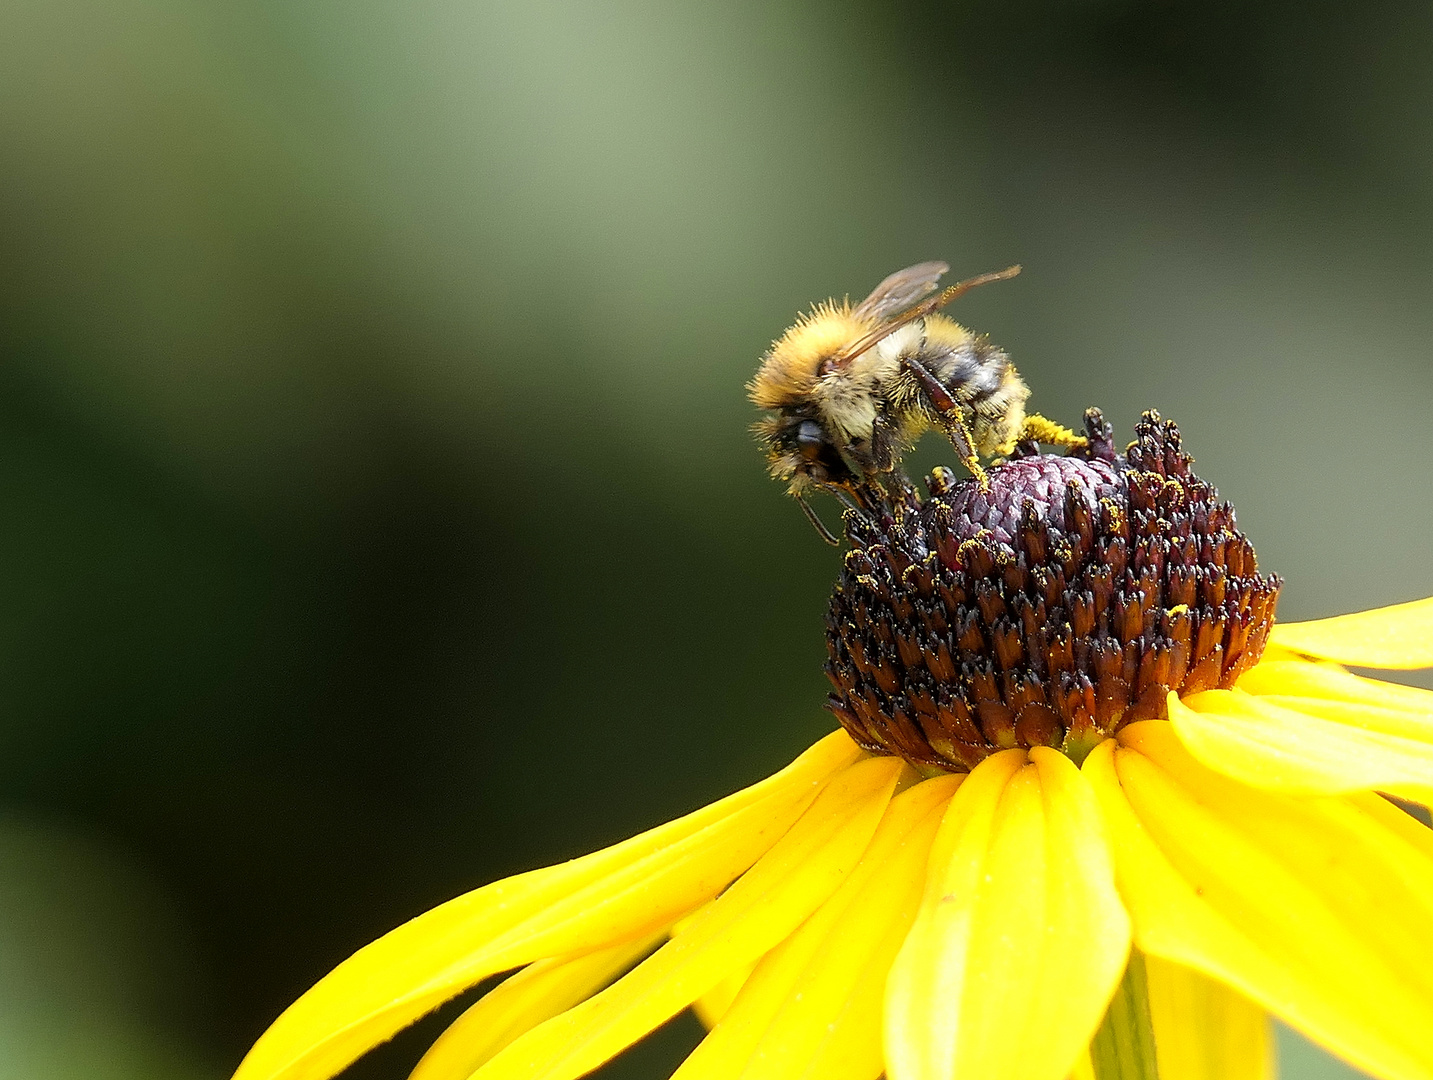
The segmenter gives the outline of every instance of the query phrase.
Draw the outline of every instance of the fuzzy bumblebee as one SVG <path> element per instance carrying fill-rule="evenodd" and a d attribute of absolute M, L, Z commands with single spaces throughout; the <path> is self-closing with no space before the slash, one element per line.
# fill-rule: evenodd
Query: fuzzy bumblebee
<path fill-rule="evenodd" d="M 804 498 L 813 488 L 860 500 L 860 489 L 898 472 L 901 456 L 932 426 L 943 430 L 972 476 L 985 483 L 980 458 L 1006 454 L 1023 438 L 1076 447 L 1084 440 L 1063 427 L 1024 411 L 1029 390 L 1004 351 L 936 310 L 977 285 L 1015 276 L 1019 266 L 956 283 L 935 295 L 939 279 L 950 268 L 943 262 L 924 262 L 892 274 L 859 304 L 830 300 L 817 305 L 773 343 L 748 389 L 753 403 L 771 412 L 754 429 L 767 450 L 772 474 L 783 481 L 829 540 Z"/>

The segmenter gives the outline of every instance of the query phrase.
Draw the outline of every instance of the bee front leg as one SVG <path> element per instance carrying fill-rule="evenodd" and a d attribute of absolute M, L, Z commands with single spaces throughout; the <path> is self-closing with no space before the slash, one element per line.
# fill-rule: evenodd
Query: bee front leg
<path fill-rule="evenodd" d="M 825 524 L 807 500 L 804 495 L 798 493 L 795 497 L 801 509 L 820 537 L 827 543 L 833 546 L 839 546 L 841 541 Z"/>
<path fill-rule="evenodd" d="M 968 428 L 965 423 L 959 404 L 954 397 L 938 379 L 914 357 L 905 357 L 903 361 L 925 393 L 945 433 L 962 462 L 977 481 L 983 491 L 989 488 L 988 476 L 980 463 Z"/>

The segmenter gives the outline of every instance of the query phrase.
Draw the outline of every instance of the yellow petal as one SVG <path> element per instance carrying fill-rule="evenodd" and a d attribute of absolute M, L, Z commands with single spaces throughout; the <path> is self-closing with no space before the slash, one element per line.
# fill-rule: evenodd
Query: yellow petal
<path fill-rule="evenodd" d="M 1345 670 L 1340 666 L 1331 661 L 1316 659 L 1286 648 L 1281 647 L 1271 642 L 1267 642 L 1259 662 L 1296 662 L 1304 664 L 1316 664 L 1322 666 L 1329 666 L 1339 670 Z"/>
<path fill-rule="evenodd" d="M 692 1009 L 704 1026 L 709 1030 L 713 1029 L 727 1013 L 750 976 L 755 966 L 751 965 L 725 977 L 711 989 L 693 1002 Z"/>
<path fill-rule="evenodd" d="M 508 978 L 465 1011 L 432 1045 L 410 1075 L 409 1080 L 467 1080 L 476 1069 L 526 1031 L 596 993 L 657 946 L 664 935 L 655 935 L 574 958 L 554 958 L 538 961 Z"/>
<path fill-rule="evenodd" d="M 1244 673 L 1235 688 L 1256 696 L 1314 698 L 1404 711 L 1423 718 L 1433 718 L 1433 691 L 1416 687 L 1353 675 L 1341 667 L 1327 662 L 1303 660 L 1271 661 L 1266 658 Z"/>
<path fill-rule="evenodd" d="M 1377 789 L 1425 802 L 1433 792 L 1433 719 L 1394 709 L 1315 698 L 1252 695 L 1241 691 L 1214 690 L 1194 695 L 1182 702 L 1172 694 L 1168 703 L 1170 719 L 1181 742 L 1204 765 L 1254 787 L 1299 793 L 1328 794 Z"/>
<path fill-rule="evenodd" d="M 287 1009 L 244 1058 L 233 1080 L 323 1080 L 447 999 L 488 976 L 548 956 L 598 949 L 652 933 L 717 893 L 772 846 L 807 807 L 830 778 L 863 756 L 844 732 L 836 732 L 816 744 L 780 773 L 689 815 L 591 855 L 496 882 L 448 902 L 390 932 L 349 958 Z"/>
<path fill-rule="evenodd" d="M 1283 694 L 1247 695 L 1236 689 L 1233 693 L 1261 703 L 1326 719 L 1336 724 L 1374 732 L 1379 732 L 1418 743 L 1427 743 L 1433 740 L 1433 713 L 1422 713 L 1399 707 L 1381 707 L 1353 701 L 1339 701 L 1321 697 L 1307 698 Z"/>
<path fill-rule="evenodd" d="M 691 1008 L 702 1024 L 709 1030 L 715 1026 L 730 1007 L 756 964 L 752 964 L 726 975 L 719 982 L 693 1002 Z M 676 923 L 672 929 L 671 936 L 678 936 L 709 905 L 703 905 Z"/>
<path fill-rule="evenodd" d="M 1089 784 L 1068 759 L 1050 749 L 997 753 L 974 769 L 950 803 L 935 841 L 922 907 L 890 974 L 886 1005 L 886 1056 L 890 1080 L 951 1080 L 985 1076 L 1005 1080 L 1064 1080 L 1076 1066 L 1098 1026 L 1124 968 L 1130 941 L 1130 923 L 1115 891 L 1104 829 Z"/>
<path fill-rule="evenodd" d="M 1264 1009 L 1230 988 L 1188 967 L 1151 956 L 1146 958 L 1147 983 L 1160 1080 L 1272 1080 L 1276 1073 L 1269 1021 Z"/>
<path fill-rule="evenodd" d="M 1253 789 L 1206 769 L 1184 750 L 1169 723 L 1135 723 L 1091 753 L 1085 765 L 1112 833 L 1120 890 L 1133 916 L 1136 945 L 1147 954 L 1189 966 L 1232 987 L 1357 1066 L 1385 1080 L 1431 1080 L 1433 1073 L 1433 879 L 1433 841 L 1424 828 L 1377 796 L 1298 797 Z"/>
<path fill-rule="evenodd" d="M 652 956 L 606 990 L 532 1030 L 494 1057 L 474 1075 L 482 1080 L 570 1080 L 595 1068 L 683 1009 L 727 975 L 756 959 L 781 941 L 835 891 L 859 861 L 873 835 L 905 765 L 895 758 L 875 758 L 856 763 L 831 781 L 795 826 L 747 873 Z"/>
<path fill-rule="evenodd" d="M 1393 606 L 1303 623 L 1276 623 L 1270 637 L 1270 643 L 1296 652 L 1358 666 L 1388 669 L 1415 669 L 1433 666 L 1433 597 Z"/>
<path fill-rule="evenodd" d="M 778 1079 L 873 1080 L 882 1073 L 881 1008 L 887 973 L 919 905 L 931 843 L 945 805 L 963 778 L 951 776 L 929 780 L 903 792 L 892 801 L 860 864 L 839 890 L 791 936 L 761 961 L 725 1016 L 676 1072 L 672 1080 Z"/>

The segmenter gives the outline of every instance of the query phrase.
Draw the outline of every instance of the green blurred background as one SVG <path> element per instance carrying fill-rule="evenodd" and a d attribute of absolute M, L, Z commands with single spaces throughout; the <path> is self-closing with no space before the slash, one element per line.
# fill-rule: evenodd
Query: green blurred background
<path fill-rule="evenodd" d="M 1234 500 L 1266 566 L 1287 575 L 1282 615 L 1308 618 L 1431 594 L 1428 406 L 1433 400 L 1433 6 L 1377 3 L 694 3 L 432 0 L 0 0 L 0 1077 L 221 1079 L 274 1014 L 333 963 L 395 923 L 480 882 L 608 843 L 767 773 L 824 730 L 821 619 L 838 560 L 764 474 L 743 389 L 762 349 L 812 299 L 864 291 L 898 266 L 943 257 L 963 276 L 1021 261 L 1026 275 L 963 300 L 956 315 L 1006 346 L 1035 390 L 1034 407 L 1068 423 L 1098 403 L 1126 437 L 1140 409 L 1155 405 L 1180 422 L 1202 473 Z M 683 1019 L 615 1067 L 631 1078 L 664 1076 L 696 1028 Z M 403 1076 L 441 1016 L 355 1067 L 353 1077 Z M 1286 1077 L 1353 1075 L 1286 1036 Z"/>

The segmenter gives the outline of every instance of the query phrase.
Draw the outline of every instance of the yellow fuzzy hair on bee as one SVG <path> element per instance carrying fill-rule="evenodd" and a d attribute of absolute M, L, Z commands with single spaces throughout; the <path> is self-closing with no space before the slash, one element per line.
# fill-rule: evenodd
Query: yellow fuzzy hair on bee
<path fill-rule="evenodd" d="M 747 387 L 750 398 L 759 408 L 778 409 L 799 401 L 813 390 L 820 376 L 820 365 L 869 329 L 871 324 L 856 317 L 848 300 L 840 301 L 828 300 L 815 306 L 810 313 L 800 315 L 797 322 L 773 343 L 763 360 L 759 371 Z"/>

